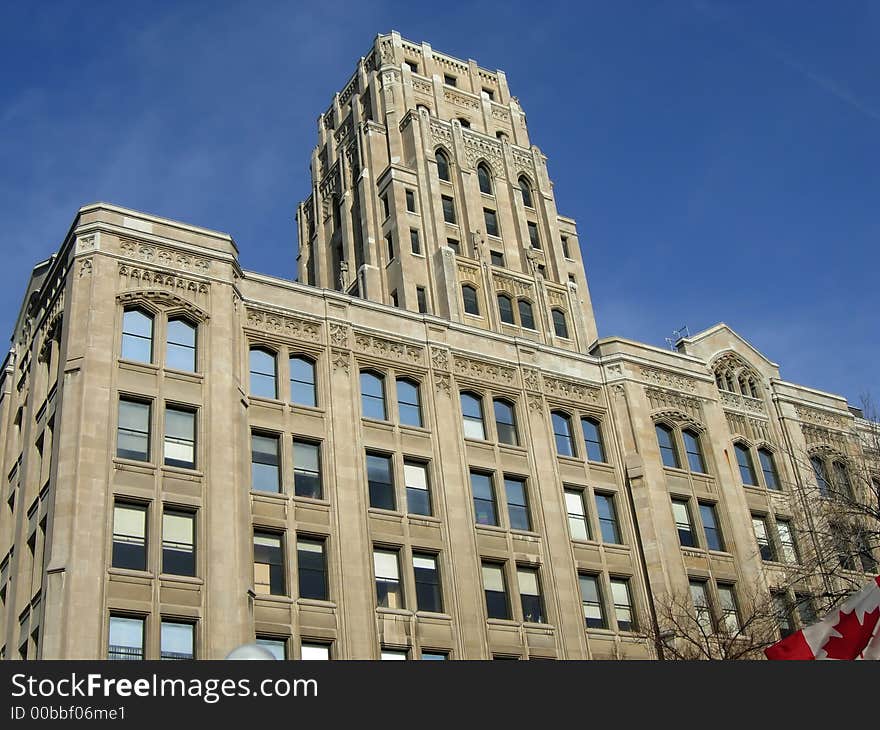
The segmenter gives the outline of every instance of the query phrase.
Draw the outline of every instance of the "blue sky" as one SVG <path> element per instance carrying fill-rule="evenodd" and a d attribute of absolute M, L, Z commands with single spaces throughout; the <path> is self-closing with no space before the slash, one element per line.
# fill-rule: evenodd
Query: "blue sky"
<path fill-rule="evenodd" d="M 4 2 L 0 35 L 0 210 L 4 264 L 0 273 L 0 332 L 10 333 L 32 265 L 56 249 L 80 205 L 99 199 L 227 232 L 237 240 L 244 268 L 291 278 L 295 275 L 295 205 L 309 192 L 308 159 L 315 141 L 317 114 L 328 106 L 378 33 L 396 29 L 405 37 L 503 71 L 527 112 L 532 141 L 546 153 L 560 211 L 577 219 L 601 337 L 619 335 L 661 346 L 673 330 L 686 324 L 692 333 L 724 320 L 781 366 L 784 378 L 845 395 L 855 404 L 866 391 L 879 398 L 880 331 L 875 296 L 880 262 L 880 2 L 694 2 L 445 3 L 439 13 L 416 3 L 213 2 Z"/>

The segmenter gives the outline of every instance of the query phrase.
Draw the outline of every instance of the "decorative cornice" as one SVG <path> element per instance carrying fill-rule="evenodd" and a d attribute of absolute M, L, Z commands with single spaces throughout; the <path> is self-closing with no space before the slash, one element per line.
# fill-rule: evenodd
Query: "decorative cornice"
<path fill-rule="evenodd" d="M 719 390 L 719 398 L 724 408 L 729 408 L 750 413 L 756 413 L 761 415 L 765 415 L 766 411 L 762 400 L 753 398 L 729 391 L 723 390 Z"/>
<path fill-rule="evenodd" d="M 822 410 L 796 404 L 795 409 L 797 414 L 801 421 L 826 427 L 841 430 L 846 430 L 846 426 L 842 418 L 838 415 Z"/>
<path fill-rule="evenodd" d="M 360 352 L 384 358 L 415 364 L 422 363 L 424 348 L 360 332 L 355 332 L 355 349 Z"/>
<path fill-rule="evenodd" d="M 550 396 L 578 401 L 584 403 L 598 403 L 600 400 L 600 389 L 599 387 L 566 379 L 554 377 L 550 377 L 545 374 L 543 377 L 544 393 Z"/>
<path fill-rule="evenodd" d="M 695 392 L 697 388 L 697 380 L 665 370 L 647 367 L 641 367 L 641 374 L 644 379 L 652 383 L 660 386 L 672 388 L 677 390 Z"/>
<path fill-rule="evenodd" d="M 209 284 L 177 275 L 136 266 L 124 263 L 119 263 L 118 272 L 123 279 L 127 288 L 146 287 L 159 287 L 173 291 L 182 296 L 189 296 L 195 299 L 207 296 L 209 292 Z"/>
<path fill-rule="evenodd" d="M 691 397 L 672 391 L 649 387 L 645 387 L 645 392 L 651 406 L 652 411 L 665 410 L 677 410 L 683 412 L 693 419 L 701 421 L 702 417 L 701 403 L 699 399 Z"/>
<path fill-rule="evenodd" d="M 176 270 L 183 270 L 206 275 L 211 269 L 211 261 L 203 257 L 188 254 L 166 247 L 138 242 L 133 240 L 120 238 L 120 246 L 121 252 L 130 258 Z"/>
<path fill-rule="evenodd" d="M 296 340 L 304 340 L 317 343 L 321 341 L 321 323 L 307 320 L 249 306 L 246 306 L 246 326 L 264 332 L 275 335 L 281 335 Z"/>
<path fill-rule="evenodd" d="M 150 290 L 138 290 L 122 292 L 117 297 L 117 301 L 123 305 L 135 304 L 141 301 L 148 301 L 167 308 L 181 308 L 199 321 L 205 321 L 210 318 L 206 311 L 195 304 L 191 301 L 180 296 L 173 291 L 149 289 Z"/>
<path fill-rule="evenodd" d="M 506 385 L 514 385 L 516 381 L 516 369 L 508 366 L 462 356 L 454 355 L 454 368 L 457 376 L 470 377 L 483 380 L 488 379 Z"/>
<path fill-rule="evenodd" d="M 506 275 L 495 273 L 493 276 L 493 281 L 496 292 L 504 292 L 516 296 L 534 297 L 533 287 L 531 282 L 526 282 Z"/>

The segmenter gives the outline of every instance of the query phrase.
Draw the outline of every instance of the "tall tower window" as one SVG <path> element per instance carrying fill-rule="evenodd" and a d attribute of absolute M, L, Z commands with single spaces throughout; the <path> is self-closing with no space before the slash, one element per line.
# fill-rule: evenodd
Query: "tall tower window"
<path fill-rule="evenodd" d="M 462 286 L 462 293 L 464 305 L 464 309 L 467 314 L 475 315 L 479 316 L 480 314 L 476 288 L 470 285 L 466 284 Z"/>
<path fill-rule="evenodd" d="M 569 335 L 565 313 L 561 310 L 557 309 L 553 309 L 551 314 L 553 322 L 555 335 L 560 338 L 569 339 Z"/>
<path fill-rule="evenodd" d="M 454 201 L 450 196 L 442 196 L 442 203 L 444 219 L 445 223 L 456 224 L 457 222 Z"/>
<path fill-rule="evenodd" d="M 480 163 L 477 168 L 477 172 L 480 192 L 485 194 L 492 195 L 493 193 L 491 174 L 488 167 L 484 163 Z"/>
<path fill-rule="evenodd" d="M 484 218 L 487 234 L 492 236 L 499 237 L 500 235 L 496 211 L 488 208 L 484 208 Z"/>
<path fill-rule="evenodd" d="M 449 159 L 446 153 L 442 150 L 437 150 L 435 154 L 435 159 L 437 164 L 438 176 L 440 180 L 450 181 L 450 170 Z"/>
<path fill-rule="evenodd" d="M 541 249 L 541 244 L 537 224 L 534 222 L 529 221 L 527 225 L 528 229 L 529 239 L 531 247 L 538 249 Z"/>
<path fill-rule="evenodd" d="M 529 181 L 523 176 L 521 176 L 518 181 L 523 200 L 524 207 L 533 208 L 532 190 Z"/>
<path fill-rule="evenodd" d="M 515 325 L 515 321 L 511 296 L 510 298 L 507 294 L 498 294 L 497 299 L 501 321 L 506 324 Z"/>
<path fill-rule="evenodd" d="M 518 308 L 521 327 L 534 330 L 535 326 L 532 306 L 531 303 L 524 299 L 518 299 Z"/>

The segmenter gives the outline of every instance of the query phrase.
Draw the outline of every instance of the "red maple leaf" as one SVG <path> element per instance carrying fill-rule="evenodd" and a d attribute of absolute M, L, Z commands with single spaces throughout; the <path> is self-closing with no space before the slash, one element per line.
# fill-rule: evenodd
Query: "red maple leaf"
<path fill-rule="evenodd" d="M 833 636 L 829 638 L 823 647 L 829 659 L 849 660 L 855 659 L 862 651 L 871 639 L 875 627 L 880 619 L 880 605 L 872 611 L 865 614 L 864 623 L 860 622 L 856 615 L 856 610 L 849 612 L 841 612 L 839 622 L 833 627 L 841 636 Z"/>

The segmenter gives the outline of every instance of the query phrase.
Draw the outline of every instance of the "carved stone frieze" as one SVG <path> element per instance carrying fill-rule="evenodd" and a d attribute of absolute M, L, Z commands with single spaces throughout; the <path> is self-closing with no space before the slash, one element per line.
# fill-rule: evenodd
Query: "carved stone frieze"
<path fill-rule="evenodd" d="M 350 361 L 351 359 L 350 354 L 347 350 L 331 349 L 331 362 L 334 370 L 342 369 L 347 375 L 350 370 Z"/>
<path fill-rule="evenodd" d="M 433 368 L 441 370 L 449 370 L 449 351 L 441 347 L 431 346 L 431 364 Z"/>
<path fill-rule="evenodd" d="M 304 340 L 317 343 L 321 341 L 321 327 L 319 323 L 300 318 L 247 306 L 247 326 L 266 333 L 282 335 L 297 340 Z"/>
<path fill-rule="evenodd" d="M 695 392 L 697 389 L 697 380 L 665 370 L 647 367 L 641 367 L 641 374 L 644 379 L 651 383 L 665 387 L 672 388 L 677 390 Z"/>
<path fill-rule="evenodd" d="M 541 389 L 541 377 L 539 371 L 533 368 L 522 368 L 523 378 L 523 382 L 526 389 L 540 391 Z"/>
<path fill-rule="evenodd" d="M 651 406 L 652 411 L 665 410 L 678 410 L 687 414 L 692 418 L 702 422 L 702 415 L 701 402 L 696 398 L 686 396 L 674 391 L 664 390 L 654 388 L 646 387 L 645 392 Z"/>
<path fill-rule="evenodd" d="M 544 393 L 557 398 L 565 398 L 584 403 L 598 403 L 600 400 L 600 389 L 595 386 L 584 383 L 577 382 L 567 379 L 555 377 L 550 377 L 545 374 L 543 377 Z"/>
<path fill-rule="evenodd" d="M 843 419 L 838 415 L 822 410 L 800 405 L 796 405 L 796 412 L 799 418 L 805 422 L 831 428 L 842 430 L 846 429 Z"/>
<path fill-rule="evenodd" d="M 479 379 L 486 379 L 503 384 L 512 385 L 516 383 L 516 371 L 513 367 L 467 357 L 455 355 L 454 360 L 455 374 L 461 376 Z"/>
<path fill-rule="evenodd" d="M 127 239 L 120 239 L 120 246 L 121 252 L 130 258 L 176 270 L 184 270 L 200 274 L 204 274 L 210 271 L 211 263 L 209 259 L 189 254 L 166 247 L 151 244 L 147 244 Z"/>
<path fill-rule="evenodd" d="M 408 363 L 416 364 L 422 362 L 424 348 L 364 333 L 355 332 L 355 349 L 360 352 Z"/>
<path fill-rule="evenodd" d="M 449 375 L 445 373 L 434 373 L 435 390 L 439 394 L 444 394 L 449 395 L 451 391 L 451 380 Z"/>
<path fill-rule="evenodd" d="M 335 347 L 349 347 L 349 326 L 344 324 L 331 322 L 329 325 L 330 344 Z"/>

